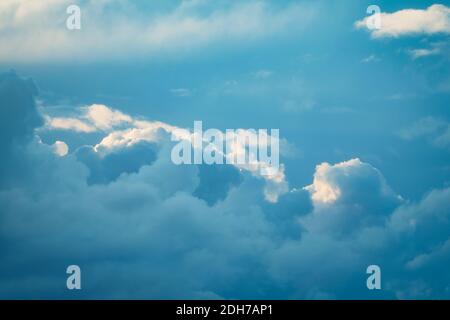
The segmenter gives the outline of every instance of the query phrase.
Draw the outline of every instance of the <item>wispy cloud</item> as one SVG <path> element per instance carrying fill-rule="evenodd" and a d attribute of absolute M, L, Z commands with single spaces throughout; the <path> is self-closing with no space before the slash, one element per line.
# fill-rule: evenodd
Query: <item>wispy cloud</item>
<path fill-rule="evenodd" d="M 430 49 L 413 49 L 408 51 L 412 58 L 415 59 L 428 56 L 440 54 L 440 49 L 438 48 L 432 48 Z"/>
<path fill-rule="evenodd" d="M 376 62 L 380 61 L 380 57 L 379 59 L 376 55 L 372 54 L 362 59 L 361 62 L 365 63 Z"/>
<path fill-rule="evenodd" d="M 261 69 L 263 70 L 259 70 L 252 75 L 257 79 L 266 79 L 272 76 L 273 72 L 269 70 Z"/>
<path fill-rule="evenodd" d="M 399 131 L 399 136 L 406 140 L 411 140 L 416 139 L 421 137 L 425 137 L 430 140 L 431 144 L 437 147 L 445 149 L 450 149 L 450 123 L 445 120 L 438 118 L 429 116 L 421 119 L 415 122 L 410 126 Z"/>
<path fill-rule="evenodd" d="M 228 43 L 235 40 L 254 40 L 267 37 L 300 26 L 306 22 L 312 11 L 299 5 L 280 6 L 262 1 L 251 1 L 243 3 L 230 3 L 226 5 L 209 6 L 206 1 L 185 1 L 170 11 L 160 13 L 141 11 L 138 4 L 127 1 L 119 1 L 101 2 L 89 0 L 81 4 L 81 30 L 68 30 L 65 25 L 66 9 L 72 2 L 65 0 L 52 0 L 25 2 L 18 0 L 2 1 L 0 8 L 0 61 L 31 61 L 92 60 L 118 58 L 125 56 L 144 56 L 158 54 L 173 54 L 178 55 L 206 45 Z M 119 6 L 121 10 L 109 10 L 109 6 Z"/>
<path fill-rule="evenodd" d="M 448 45 L 444 42 L 437 42 L 435 43 L 431 43 L 430 47 L 428 48 L 420 48 L 408 50 L 408 52 L 413 59 L 423 58 L 424 57 L 440 55 L 445 54 L 448 50 Z"/>
<path fill-rule="evenodd" d="M 186 88 L 175 88 L 177 89 L 172 89 L 170 90 L 173 95 L 180 97 L 188 97 L 192 95 L 192 91 Z"/>

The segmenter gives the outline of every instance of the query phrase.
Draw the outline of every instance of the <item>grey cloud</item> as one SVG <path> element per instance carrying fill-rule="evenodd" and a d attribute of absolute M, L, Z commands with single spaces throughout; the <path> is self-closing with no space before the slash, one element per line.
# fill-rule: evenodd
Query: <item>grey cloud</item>
<path fill-rule="evenodd" d="M 16 122 L 24 128 L 15 136 L 22 137 L 13 145 L 21 150 L 26 167 L 31 168 L 11 185 L 2 178 L 0 193 L 0 296 L 4 298 L 334 298 L 415 297 L 438 298 L 449 297 L 448 285 L 450 274 L 447 269 L 449 232 L 448 219 L 450 201 L 449 189 L 434 190 L 416 204 L 400 199 L 377 169 L 366 163 L 354 160 L 343 165 L 328 165 L 323 172 L 318 168 L 314 177 L 340 191 L 333 201 L 321 205 L 308 189 L 297 188 L 281 196 L 277 203 L 268 203 L 263 196 L 264 181 L 244 172 L 235 179 L 233 171 L 209 170 L 195 166 L 176 166 L 170 160 L 170 144 L 162 143 L 154 153 L 147 154 L 151 148 L 123 150 L 109 160 L 90 159 L 92 150 L 81 150 L 63 157 L 54 154 L 51 147 L 31 137 L 35 125 L 21 124 L 22 118 L 10 118 L 11 126 Z M 21 97 L 15 107 L 33 114 L 32 93 L 19 77 L 7 91 L 16 91 Z M 82 291 L 73 293 L 65 288 L 65 267 L 77 263 L 82 269 Z M 365 269 L 370 263 L 382 266 L 383 292 L 367 291 Z M 147 162 L 132 162 L 143 155 L 155 158 Z M 215 184 L 218 188 L 208 193 L 207 186 Z"/>

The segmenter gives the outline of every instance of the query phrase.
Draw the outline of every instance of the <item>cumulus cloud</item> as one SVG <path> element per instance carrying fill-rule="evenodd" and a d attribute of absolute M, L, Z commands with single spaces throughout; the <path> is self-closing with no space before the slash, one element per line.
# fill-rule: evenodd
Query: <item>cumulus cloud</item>
<path fill-rule="evenodd" d="M 136 56 L 173 53 L 178 55 L 184 52 L 214 44 L 221 44 L 236 40 L 254 40 L 270 36 L 307 22 L 312 14 L 309 8 L 296 5 L 284 6 L 280 8 L 267 2 L 251 1 L 240 3 L 217 4 L 214 9 L 207 1 L 183 1 L 177 6 L 165 11 L 145 9 L 130 1 L 84 1 L 80 3 L 82 25 L 80 30 L 68 30 L 65 25 L 66 9 L 74 1 L 62 0 L 51 0 L 41 1 L 37 4 L 16 0 L 5 0 L 0 7 L 0 44 L 2 48 L 0 55 L 0 61 L 64 61 L 102 59 L 115 59 L 125 56 Z M 119 13 L 112 13 L 111 8 L 116 8 Z M 133 15 L 132 20 L 126 18 Z"/>
<path fill-rule="evenodd" d="M 435 4 L 425 9 L 405 9 L 390 13 L 380 13 L 381 24 L 381 28 L 370 30 L 373 38 L 398 37 L 412 35 L 422 35 L 445 34 L 450 33 L 450 8 L 444 5 L 439 4 Z M 363 29 L 367 28 L 367 22 L 370 17 L 367 17 L 356 22 L 355 25 L 358 28 Z"/>
<path fill-rule="evenodd" d="M 170 144 L 156 144 L 146 141 L 111 150 L 100 160 L 92 146 L 70 152 L 62 157 L 54 153 L 54 147 L 41 142 L 32 134 L 43 122 L 29 121 L 26 116 L 7 119 L 19 127 L 1 145 L 4 157 L 19 153 L 23 163 L 9 163 L 6 174 L 0 176 L 0 235 L 2 242 L 0 273 L 0 296 L 4 298 L 100 298 L 415 298 L 449 298 L 450 273 L 448 269 L 450 229 L 450 188 L 432 190 L 419 201 L 409 201 L 402 198 L 390 187 L 381 172 L 370 164 L 356 158 L 334 164 L 324 163 L 317 166 L 311 184 L 305 188 L 298 187 L 280 195 L 276 203 L 266 201 L 262 192 L 266 183 L 247 172 L 230 171 L 220 172 L 202 172 L 201 166 L 175 166 L 170 160 Z M 1 109 L 13 108 L 33 117 L 37 112 L 29 82 L 15 75 L 0 78 L 0 105 Z M 75 293 L 65 289 L 66 266 L 77 263 L 82 269 L 83 290 Z M 377 293 L 366 289 L 366 266 L 377 263 L 382 268 L 383 290 Z M 215 194 L 208 195 L 207 188 L 215 177 L 225 187 Z M 153 147 L 151 159 L 128 166 L 132 159 L 148 158 L 145 154 Z M 96 176 L 89 182 L 90 172 L 98 170 Z"/>
<path fill-rule="evenodd" d="M 285 241 L 276 249 L 272 251 L 269 267 L 272 275 L 281 283 L 294 284 L 302 290 L 293 291 L 293 295 L 298 298 L 382 298 L 426 298 L 447 297 L 449 293 L 448 286 L 450 274 L 444 270 L 449 260 L 448 242 L 450 238 L 448 229 L 449 199 L 450 188 L 433 190 L 418 202 L 410 202 L 403 199 L 388 187 L 381 173 L 369 164 L 354 159 L 333 165 L 319 165 L 316 170 L 315 177 L 320 176 L 324 182 L 342 191 L 335 200 L 322 204 L 313 199 L 314 208 L 310 213 L 297 216 L 302 230 L 301 239 Z M 371 264 L 379 264 L 383 270 L 389 269 L 389 275 L 383 274 L 383 294 L 379 295 L 367 292 L 360 271 Z M 314 188 L 307 188 L 312 195 L 314 194 Z"/>
<path fill-rule="evenodd" d="M 312 214 L 301 219 L 301 223 L 309 229 L 329 233 L 350 234 L 354 231 L 359 231 L 365 227 L 384 223 L 387 216 L 402 202 L 402 198 L 389 187 L 381 173 L 371 165 L 356 158 L 332 165 L 325 163 L 317 165 L 313 183 L 305 188 L 311 195 L 314 207 Z"/>
<path fill-rule="evenodd" d="M 77 154 L 84 159 L 90 159 L 98 157 L 102 159 L 109 159 L 115 154 L 125 149 L 136 149 L 137 144 L 162 145 L 168 145 L 172 135 L 179 140 L 192 142 L 196 133 L 189 130 L 158 121 L 152 121 L 134 118 L 117 110 L 111 109 L 106 106 L 95 104 L 81 109 L 77 118 L 53 117 L 46 115 L 46 129 L 51 130 L 70 130 L 87 133 L 98 131 L 102 131 L 107 133 L 100 142 L 90 148 L 85 148 Z M 267 201 L 276 202 L 279 196 L 288 191 L 288 184 L 285 177 L 283 164 L 277 166 L 264 160 L 257 160 L 249 163 L 229 162 L 240 170 L 247 171 L 256 177 L 263 178 L 266 182 L 264 193 Z M 264 133 L 264 139 L 259 140 L 256 131 L 239 129 L 225 136 L 231 142 L 229 151 L 215 150 L 225 159 L 236 159 L 240 155 L 245 154 L 249 149 L 269 146 L 272 139 L 282 146 L 282 153 L 289 152 L 290 147 L 287 141 Z M 206 146 L 209 141 L 202 141 Z M 117 126 L 123 126 L 119 130 Z M 237 139 L 240 137 L 249 139 Z M 94 164 L 90 160 L 88 164 Z"/>

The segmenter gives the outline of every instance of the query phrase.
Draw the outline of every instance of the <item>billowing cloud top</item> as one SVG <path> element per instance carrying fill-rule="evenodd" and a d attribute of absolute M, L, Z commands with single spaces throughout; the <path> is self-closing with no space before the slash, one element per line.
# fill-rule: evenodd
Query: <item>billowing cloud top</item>
<path fill-rule="evenodd" d="M 119 111 L 111 109 L 104 105 L 95 104 L 80 109 L 78 117 L 51 117 L 45 114 L 46 124 L 43 129 L 52 130 L 70 130 L 81 133 L 89 133 L 97 131 L 104 131 L 107 135 L 91 149 L 102 158 L 111 153 L 134 147 L 142 142 L 158 144 L 168 144 L 168 136 L 173 136 L 178 140 L 192 141 L 196 133 L 192 133 L 187 129 L 181 128 L 159 121 L 151 121 L 140 119 L 134 119 L 130 116 Z M 262 161 L 257 161 L 253 163 L 231 163 L 239 169 L 249 171 L 254 175 L 264 178 L 268 183 L 264 192 L 267 200 L 276 202 L 280 194 L 286 192 L 288 188 L 285 178 L 283 165 L 269 174 L 263 174 L 265 169 L 272 169 L 271 165 Z M 255 140 L 259 148 L 262 141 L 258 141 L 256 132 L 249 130 L 239 129 L 231 135 L 227 134 L 227 138 L 231 140 L 230 149 L 222 153 L 223 157 L 235 159 L 240 154 L 245 154 L 246 150 Z M 266 143 L 271 139 L 277 139 L 279 145 L 279 137 L 275 138 L 265 133 Z M 240 136 L 250 139 L 236 139 Z M 57 149 L 57 154 L 61 148 L 60 144 Z M 203 142 L 208 145 L 208 140 Z M 285 152 L 283 147 L 282 152 Z"/>

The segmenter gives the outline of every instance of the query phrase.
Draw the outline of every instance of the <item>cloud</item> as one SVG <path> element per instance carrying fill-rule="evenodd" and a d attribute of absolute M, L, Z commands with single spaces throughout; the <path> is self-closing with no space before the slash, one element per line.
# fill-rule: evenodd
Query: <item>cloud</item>
<path fill-rule="evenodd" d="M 423 57 L 435 55 L 439 54 L 441 52 L 439 48 L 433 48 L 431 49 L 413 49 L 409 51 L 409 52 L 413 59 L 421 58 Z"/>
<path fill-rule="evenodd" d="M 392 195 L 392 192 L 387 185 L 380 173 L 374 168 L 368 164 L 361 162 L 361 159 L 356 158 L 332 165 L 328 163 L 323 163 L 317 166 L 314 176 L 313 184 L 310 185 L 304 188 L 309 191 L 316 206 L 321 206 L 344 201 L 348 194 L 344 194 L 341 190 L 340 186 L 351 174 L 356 180 L 359 175 L 368 182 L 372 175 L 374 180 L 370 183 L 375 183 L 381 194 Z M 355 180 L 351 182 L 353 186 L 358 181 L 358 183 L 365 183 L 362 181 Z M 353 192 L 359 192 L 356 188 Z M 347 188 L 346 192 L 352 191 Z M 351 199 L 355 197 L 350 194 Z"/>
<path fill-rule="evenodd" d="M 206 201 L 210 205 L 214 205 L 219 201 L 223 201 L 227 196 L 230 189 L 238 186 L 243 182 L 243 178 L 238 169 L 231 166 L 220 166 L 200 165 L 198 168 L 199 184 L 193 194 L 197 197 Z"/>
<path fill-rule="evenodd" d="M 111 109 L 104 105 L 94 104 L 87 107 L 81 108 L 79 117 L 53 117 L 46 115 L 45 117 L 47 129 L 68 130 L 77 132 L 88 133 L 99 131 L 110 131 L 114 128 L 118 127 L 123 124 L 131 123 L 132 121 L 131 117 L 119 111 Z"/>
<path fill-rule="evenodd" d="M 176 96 L 181 97 L 188 97 L 192 95 L 192 93 L 189 89 L 183 88 L 179 88 L 175 89 L 171 89 L 171 93 Z"/>
<path fill-rule="evenodd" d="M 407 140 L 416 138 L 425 135 L 431 134 L 446 126 L 446 122 L 444 120 L 429 116 L 421 119 L 415 122 L 409 127 L 402 129 L 399 133 L 402 138 Z"/>
<path fill-rule="evenodd" d="M 104 105 L 94 104 L 87 108 L 86 114 L 86 118 L 96 127 L 102 130 L 109 130 L 119 125 L 125 123 L 129 123 L 133 121 L 130 116 L 126 115 L 121 112 L 116 110 L 112 110 Z"/>
<path fill-rule="evenodd" d="M 448 215 L 450 211 L 449 188 L 433 190 L 417 202 L 406 201 L 395 193 L 387 184 L 380 172 L 369 164 L 361 162 L 358 158 L 333 165 L 319 165 L 316 170 L 314 184 L 321 178 L 322 182 L 342 191 L 336 199 L 325 204 L 313 199 L 314 208 L 311 212 L 298 216 L 302 232 L 301 238 L 284 242 L 270 253 L 271 257 L 269 266 L 271 273 L 278 281 L 301 289 L 292 293 L 297 298 L 360 298 L 426 298 L 447 297 L 450 293 L 449 286 L 450 274 L 444 270 L 449 260 L 448 244 L 450 239 Z M 389 275 L 383 273 L 383 296 L 368 292 L 360 271 L 371 264 L 379 264 L 383 270 L 389 270 Z M 314 190 L 308 190 L 313 196 Z"/>
<path fill-rule="evenodd" d="M 262 69 L 257 71 L 253 74 L 256 79 L 266 79 L 273 75 L 273 72 L 269 70 L 266 70 Z"/>
<path fill-rule="evenodd" d="M 65 28 L 66 8 L 74 2 L 66 0 L 39 1 L 39 4 L 31 4 L 18 0 L 8 0 L 0 6 L 0 20 L 1 44 L 0 62 L 72 61 L 106 59 L 119 59 L 123 57 L 168 54 L 179 55 L 195 49 L 213 45 L 221 45 L 238 40 L 251 41 L 269 37 L 294 27 L 302 26 L 312 16 L 311 9 L 297 5 L 280 7 L 267 2 L 251 1 L 240 3 L 225 3 L 210 6 L 207 1 L 183 1 L 177 6 L 169 10 L 148 10 L 130 1 L 113 1 L 107 2 L 85 1 L 80 4 L 81 12 L 81 30 L 69 30 Z"/>
<path fill-rule="evenodd" d="M 63 130 L 71 130 L 77 132 L 83 132 L 88 133 L 97 131 L 96 127 L 86 122 L 76 118 L 58 117 L 50 118 L 52 117 L 45 117 L 47 126 L 52 129 Z"/>
<path fill-rule="evenodd" d="M 380 60 L 381 59 L 376 56 L 377 55 L 372 54 L 362 59 L 361 62 L 366 63 L 375 62 L 379 62 Z"/>
<path fill-rule="evenodd" d="M 380 13 L 381 24 L 381 28 L 371 30 L 371 34 L 373 38 L 379 38 L 392 37 L 397 38 L 402 36 L 417 35 L 421 35 L 446 34 L 450 33 L 450 8 L 444 5 L 434 4 L 424 10 L 418 9 L 405 9 L 391 13 Z M 356 22 L 355 26 L 360 29 L 364 29 L 367 28 L 367 22 L 370 17 L 367 17 Z"/>
<path fill-rule="evenodd" d="M 450 150 L 450 124 L 448 124 L 446 130 L 441 134 L 436 137 L 433 142 L 435 142 L 433 143 L 439 147 L 444 148 L 445 148 L 448 150 Z"/>
<path fill-rule="evenodd" d="M 402 197 L 398 195 L 389 187 L 381 173 L 374 167 L 357 158 L 332 165 L 325 163 L 316 166 L 313 183 L 305 188 L 310 194 L 314 205 L 314 210 L 311 215 L 301 218 L 301 223 L 309 230 L 313 230 L 317 232 L 336 233 L 350 235 L 353 231 L 358 231 L 367 226 L 382 224 L 386 218 L 402 201 Z M 371 190 L 369 194 L 366 190 Z"/>
<path fill-rule="evenodd" d="M 445 55 L 448 50 L 448 44 L 445 42 L 434 42 L 432 43 L 431 43 L 429 48 L 427 48 L 411 49 L 407 51 L 409 54 L 413 59 L 417 59 L 430 56 L 442 55 L 446 56 Z"/>
<path fill-rule="evenodd" d="M 201 172 L 204 168 L 197 166 L 176 166 L 169 159 L 171 144 L 141 140 L 133 144 L 109 149 L 100 157 L 93 145 L 74 150 L 62 157 L 54 153 L 54 146 L 44 144 L 33 134 L 42 122 L 11 116 L 9 126 L 19 128 L 9 133 L 8 139 L 2 141 L 3 156 L 22 160 L 9 163 L 0 179 L 0 233 L 2 249 L 0 253 L 0 296 L 7 299 L 56 298 L 104 299 L 109 298 L 230 298 L 272 299 L 277 298 L 449 298 L 450 273 L 448 269 L 450 229 L 450 188 L 432 190 L 417 201 L 402 199 L 389 185 L 382 173 L 372 165 L 357 158 L 334 164 L 322 163 L 317 166 L 310 185 L 305 188 L 301 186 L 279 195 L 277 202 L 267 202 L 262 192 L 267 182 L 232 166 L 220 171 Z M 32 116 L 37 113 L 29 80 L 10 74 L 0 77 L 0 109 L 6 117 L 10 108 Z M 383 290 L 375 292 L 366 289 L 366 267 L 371 264 L 379 264 L 382 270 Z M 82 290 L 77 292 L 66 290 L 66 266 L 77 263 L 82 269 Z M 214 179 L 220 190 L 207 193 Z M 153 128 L 164 126 L 150 122 L 140 123 L 142 129 L 153 124 Z"/>
<path fill-rule="evenodd" d="M 438 118 L 429 116 L 420 119 L 416 121 L 408 127 L 401 129 L 398 133 L 401 138 L 407 140 L 412 140 L 417 139 L 423 137 L 428 138 L 432 145 L 449 150 L 450 146 L 450 123 L 443 119 Z"/>
<path fill-rule="evenodd" d="M 122 173 L 129 173 L 138 172 L 142 166 L 152 164 L 156 159 L 158 150 L 158 146 L 154 144 L 143 141 L 137 143 L 130 147 L 114 150 L 107 153 L 98 153 L 93 146 L 83 146 L 77 149 L 74 153 L 77 159 L 89 168 L 89 176 L 87 180 L 88 184 L 102 184 L 109 183 L 117 179 Z"/>
<path fill-rule="evenodd" d="M 121 152 L 126 149 L 135 149 L 139 145 L 169 145 L 172 135 L 179 139 L 191 142 L 195 134 L 189 130 L 158 121 L 151 121 L 135 118 L 106 106 L 94 104 L 88 107 L 82 107 L 77 118 L 70 117 L 66 118 L 62 117 L 54 118 L 45 114 L 46 130 L 70 130 L 87 133 L 99 131 L 107 133 L 98 144 L 77 153 L 91 169 L 99 167 L 106 160 L 111 158 L 113 154 Z M 266 183 L 264 190 L 267 201 L 276 202 L 279 196 L 289 190 L 284 171 L 284 165 L 275 165 L 263 160 L 258 160 L 252 163 L 241 163 L 231 162 L 238 170 L 249 172 L 256 177 L 264 179 Z M 252 130 L 238 129 L 235 133 L 225 136 L 235 142 L 228 144 L 232 147 L 224 152 L 217 150 L 225 159 L 234 159 L 241 154 L 245 154 L 246 150 L 252 147 L 259 148 L 263 146 L 258 139 L 258 134 Z M 281 154 L 289 153 L 292 148 L 287 141 L 266 134 L 266 146 L 274 138 L 281 147 Z M 90 179 L 104 181 L 110 181 L 110 174 L 106 174 L 101 169 L 97 178 L 93 178 L 96 174 L 91 175 Z M 137 170 L 140 166 L 129 168 L 130 172 Z M 250 137 L 247 141 L 236 137 Z M 101 157 L 101 162 L 91 159 Z M 142 165 L 146 161 L 138 162 Z M 105 170 L 110 173 L 110 168 Z M 205 145 L 210 141 L 204 141 Z M 117 178 L 117 174 L 112 177 Z M 257 144 L 253 144 L 255 140 Z"/>
<path fill-rule="evenodd" d="M 33 138 L 35 128 L 40 126 L 43 122 L 42 117 L 37 110 L 34 98 L 37 94 L 37 88 L 32 80 L 19 77 L 14 71 L 4 73 L 0 73 L 0 147 L 2 154 L 0 161 L 0 186 L 4 183 L 10 182 L 15 180 L 14 174 L 28 174 L 24 168 L 26 165 L 24 160 L 21 155 L 23 144 Z"/>
<path fill-rule="evenodd" d="M 0 131 L 0 143 L 3 148 L 9 147 L 13 147 L 14 142 L 22 142 L 28 139 L 33 135 L 34 129 L 42 123 L 42 116 L 37 112 L 34 101 L 34 97 L 38 93 L 34 82 L 30 79 L 22 79 L 13 71 L 10 72 L 0 74 L 0 104 L 2 107 L 0 111 L 1 126 Z"/>

